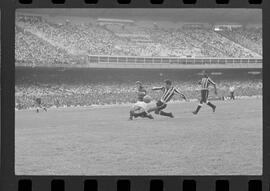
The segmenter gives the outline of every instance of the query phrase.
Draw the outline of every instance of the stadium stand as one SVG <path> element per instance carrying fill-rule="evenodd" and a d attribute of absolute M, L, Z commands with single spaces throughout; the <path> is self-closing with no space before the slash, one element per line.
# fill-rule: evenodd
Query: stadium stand
<path fill-rule="evenodd" d="M 210 27 L 201 26 L 197 28 L 190 28 L 186 26 L 171 28 L 163 28 L 157 24 L 148 26 L 142 25 L 138 22 L 130 23 L 113 23 L 101 24 L 97 22 L 81 23 L 64 22 L 58 23 L 53 22 L 53 18 L 31 15 L 16 15 L 16 62 L 39 62 L 46 61 L 49 63 L 58 62 L 65 63 L 83 56 L 99 55 L 114 56 L 153 56 L 182 57 L 198 57 L 257 58 L 262 56 L 262 28 L 248 28 L 242 27 L 230 30 L 215 31 Z"/>
<path fill-rule="evenodd" d="M 246 28 L 240 27 L 242 28 L 238 28 L 230 30 L 224 30 L 219 32 L 220 34 L 229 39 L 241 45 L 246 48 L 251 50 L 259 54 L 260 55 L 262 55 L 262 29 L 260 28 Z"/>

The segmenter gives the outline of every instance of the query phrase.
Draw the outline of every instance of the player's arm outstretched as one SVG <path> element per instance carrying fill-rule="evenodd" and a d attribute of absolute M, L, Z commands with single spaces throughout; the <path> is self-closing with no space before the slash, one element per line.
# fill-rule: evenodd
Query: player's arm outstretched
<path fill-rule="evenodd" d="M 153 87 L 152 90 L 163 90 L 165 88 L 163 87 Z"/>
<path fill-rule="evenodd" d="M 174 90 L 176 94 L 180 95 L 185 101 L 188 101 L 185 95 L 177 89 Z"/>

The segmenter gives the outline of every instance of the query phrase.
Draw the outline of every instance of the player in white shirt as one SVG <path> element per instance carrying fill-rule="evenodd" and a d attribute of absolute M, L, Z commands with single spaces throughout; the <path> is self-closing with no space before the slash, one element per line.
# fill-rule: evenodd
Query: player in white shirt
<path fill-rule="evenodd" d="M 234 91 L 235 91 L 235 87 L 234 86 L 230 86 L 229 88 L 230 94 L 230 98 L 231 100 L 235 100 Z"/>

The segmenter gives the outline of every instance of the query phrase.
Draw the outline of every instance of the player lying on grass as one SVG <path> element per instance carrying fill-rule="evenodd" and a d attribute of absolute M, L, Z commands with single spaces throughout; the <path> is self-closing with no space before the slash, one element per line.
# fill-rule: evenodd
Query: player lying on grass
<path fill-rule="evenodd" d="M 129 120 L 133 120 L 133 118 L 141 117 L 144 118 L 154 119 L 152 115 L 151 114 L 147 112 L 147 104 L 151 102 L 151 97 L 147 95 L 145 96 L 144 97 L 142 102 L 138 102 L 135 104 L 134 105 L 130 112 L 130 116 Z"/>
<path fill-rule="evenodd" d="M 203 76 L 201 80 L 200 80 L 198 84 L 201 86 L 201 98 L 200 102 L 197 107 L 197 109 L 192 113 L 195 115 L 197 114 L 202 106 L 203 103 L 205 103 L 212 108 L 213 112 L 215 112 L 216 106 L 210 102 L 208 100 L 209 90 L 209 86 L 213 84 L 215 91 L 216 96 L 217 94 L 216 84 L 212 80 L 207 74 L 204 70 L 202 73 Z"/>
<path fill-rule="evenodd" d="M 187 101 L 186 96 L 173 86 L 172 85 L 172 81 L 170 80 L 165 80 L 165 86 L 161 87 L 155 87 L 151 89 L 154 90 L 162 90 L 162 95 L 160 99 L 161 100 L 158 100 L 155 107 L 148 109 L 148 111 L 149 113 L 153 111 L 155 111 L 155 114 L 159 114 L 160 115 L 169 117 L 173 118 L 174 117 L 172 113 L 173 112 L 164 112 L 163 110 L 167 107 L 167 103 L 171 100 L 174 95 L 177 94 L 181 96 L 181 97 Z"/>
<path fill-rule="evenodd" d="M 133 105 L 130 111 L 130 115 L 129 119 L 132 120 L 134 116 L 135 118 L 140 117 L 146 118 L 144 117 L 146 117 L 150 119 L 153 119 L 152 115 L 148 113 L 147 112 L 146 110 L 147 106 L 147 102 L 148 104 L 151 100 L 150 96 L 147 96 L 146 98 L 146 91 L 141 82 L 139 81 L 136 82 L 137 90 L 137 94 L 138 98 L 137 102 Z"/>

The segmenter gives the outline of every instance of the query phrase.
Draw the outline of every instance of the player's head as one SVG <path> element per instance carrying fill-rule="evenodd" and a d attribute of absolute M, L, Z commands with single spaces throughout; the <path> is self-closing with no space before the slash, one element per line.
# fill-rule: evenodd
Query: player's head
<path fill-rule="evenodd" d="M 137 83 L 135 83 L 138 88 L 141 87 L 142 87 L 142 82 L 138 81 L 135 82 Z"/>
<path fill-rule="evenodd" d="M 168 79 L 167 79 L 164 81 L 165 83 L 166 88 L 170 88 L 172 84 L 172 81 Z"/>
<path fill-rule="evenodd" d="M 202 72 L 202 76 L 204 77 L 208 77 L 208 75 L 206 71 L 204 69 Z"/>

